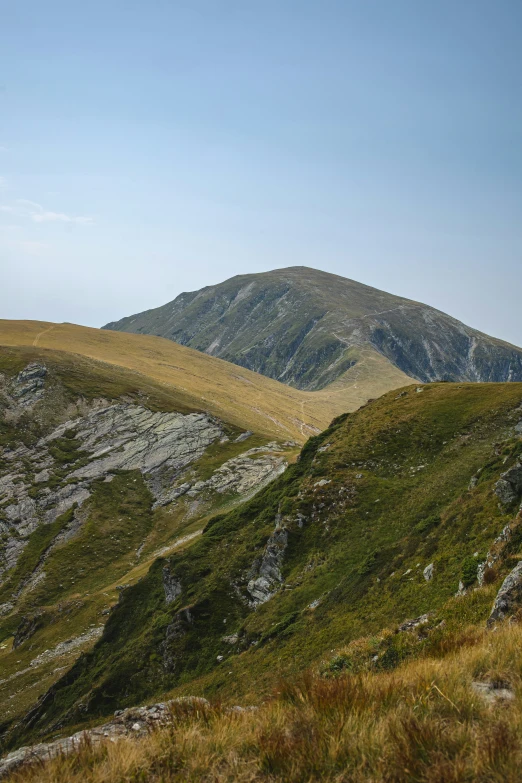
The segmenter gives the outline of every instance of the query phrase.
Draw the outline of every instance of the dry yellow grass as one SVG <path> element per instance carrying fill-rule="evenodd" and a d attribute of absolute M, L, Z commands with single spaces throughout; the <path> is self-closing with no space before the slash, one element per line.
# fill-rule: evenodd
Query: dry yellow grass
<path fill-rule="evenodd" d="M 302 443 L 311 435 L 325 428 L 336 415 L 356 409 L 370 398 L 379 396 L 388 390 L 409 384 L 412 380 L 378 353 L 369 351 L 360 356 L 360 361 L 341 378 L 325 389 L 317 392 L 303 392 L 248 370 L 158 337 L 100 330 L 71 324 L 54 324 L 49 322 L 0 320 L 0 346 L 29 346 L 77 354 L 124 368 L 152 379 L 168 387 L 182 390 L 193 404 L 241 427 L 250 427 L 253 431 L 281 438 L 290 438 Z"/>
<path fill-rule="evenodd" d="M 419 659 L 392 672 L 341 677 L 329 681 L 309 674 L 293 685 L 282 685 L 276 697 L 256 711 L 232 712 L 215 707 L 205 709 L 179 705 L 173 725 L 136 741 L 124 740 L 92 748 L 86 743 L 77 754 L 21 770 L 9 779 L 10 783 L 167 783 L 175 781 L 202 781 L 216 783 L 267 781 L 327 781 L 333 783 L 495 783 L 519 781 L 522 758 L 522 627 L 506 626 L 493 633 L 474 626 L 463 631 L 453 639 L 452 651 L 442 659 Z M 492 680 L 512 689 L 513 701 L 488 703 L 471 684 L 476 681 Z"/>

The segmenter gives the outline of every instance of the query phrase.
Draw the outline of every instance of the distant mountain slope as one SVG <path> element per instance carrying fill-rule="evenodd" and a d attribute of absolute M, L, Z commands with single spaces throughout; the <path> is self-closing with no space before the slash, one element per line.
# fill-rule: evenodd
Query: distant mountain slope
<path fill-rule="evenodd" d="M 352 377 L 362 358 L 379 354 L 405 374 L 423 382 L 438 380 L 471 381 L 522 381 L 522 350 L 481 333 L 429 306 L 392 295 L 342 277 L 303 267 L 292 267 L 265 273 L 237 276 L 218 285 L 179 295 L 175 300 L 163 306 L 107 324 L 104 329 L 161 336 L 251 369 L 300 389 L 321 389 L 351 370 Z"/>
<path fill-rule="evenodd" d="M 123 368 L 131 373 L 135 384 L 142 388 L 149 382 L 167 386 L 170 394 L 175 394 L 178 404 L 193 410 L 207 410 L 225 421 L 273 437 L 294 439 L 302 443 L 311 435 L 323 429 L 338 414 L 358 408 L 369 399 L 410 383 L 411 379 L 376 352 L 367 352 L 360 361 L 342 380 L 323 391 L 303 392 L 248 370 L 158 337 L 110 332 L 75 325 L 33 321 L 0 320 L 0 345 L 37 347 L 76 354 Z"/>

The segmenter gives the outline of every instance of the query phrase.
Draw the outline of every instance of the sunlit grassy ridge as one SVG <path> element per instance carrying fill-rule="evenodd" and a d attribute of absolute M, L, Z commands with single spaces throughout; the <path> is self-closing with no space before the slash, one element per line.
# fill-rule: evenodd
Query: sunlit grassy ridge
<path fill-rule="evenodd" d="M 492 487 L 500 474 L 518 458 L 522 443 L 514 428 L 521 418 L 522 386 L 518 384 L 437 384 L 388 394 L 355 413 L 338 418 L 324 433 L 308 442 L 296 464 L 248 503 L 211 519 L 200 539 L 185 551 L 155 563 L 141 582 L 123 593 L 95 650 L 82 658 L 39 707 L 28 739 L 58 727 L 100 719 L 115 709 L 165 695 L 196 694 L 245 703 L 259 703 L 281 676 L 292 677 L 329 656 L 331 649 L 345 648 L 331 670 L 365 671 L 365 667 L 389 670 L 419 653 L 434 654 L 445 650 L 442 629 L 456 630 L 467 623 L 484 623 L 501 579 L 517 560 L 522 542 L 519 526 L 492 577 L 492 584 L 457 612 L 451 600 L 471 559 L 482 560 L 495 538 L 518 510 L 500 508 Z M 283 562 L 283 581 L 276 595 L 253 611 L 247 600 L 249 577 L 275 527 L 277 517 L 289 535 Z M 426 612 L 432 613 L 426 642 L 410 644 L 404 634 L 381 634 L 381 630 Z M 178 599 L 166 607 L 162 584 L 164 564 L 184 588 Z M 358 649 L 349 645 L 362 636 L 374 640 Z M 434 578 L 426 582 L 422 570 L 433 562 Z M 235 645 L 223 641 L 223 634 L 238 634 Z M 471 477 L 479 475 L 475 488 L 469 489 Z M 167 635 L 173 623 L 177 634 Z"/>
<path fill-rule="evenodd" d="M 370 398 L 408 383 L 408 377 L 375 352 L 361 356 L 361 365 L 321 392 L 303 392 L 248 370 L 158 337 L 98 330 L 69 324 L 54 324 L 45 322 L 0 320 L 0 345 L 36 347 L 75 354 L 114 365 L 140 375 L 133 380 L 138 387 L 151 383 L 164 385 L 187 408 L 207 410 L 221 418 L 243 428 L 249 427 L 256 432 L 294 439 L 301 443 L 311 435 L 325 428 L 335 416 L 348 410 L 354 410 Z"/>

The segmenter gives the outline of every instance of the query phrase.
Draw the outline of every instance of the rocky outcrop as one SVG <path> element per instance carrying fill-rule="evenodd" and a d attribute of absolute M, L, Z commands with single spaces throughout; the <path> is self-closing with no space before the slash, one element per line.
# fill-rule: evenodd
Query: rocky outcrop
<path fill-rule="evenodd" d="M 93 412 L 79 422 L 67 422 L 45 439 L 47 445 L 74 427 L 76 437 L 81 443 L 81 448 L 89 454 L 89 462 L 71 473 L 71 478 L 95 480 L 116 470 L 141 470 L 158 504 L 162 503 L 175 477 L 187 466 L 201 457 L 208 446 L 223 434 L 218 421 L 205 414 L 154 413 L 143 407 L 124 403 L 119 403 Z"/>
<path fill-rule="evenodd" d="M 491 612 L 487 622 L 488 626 L 494 625 L 497 621 L 501 621 L 514 614 L 521 605 L 522 601 L 522 561 L 510 572 L 504 581 L 497 595 Z"/>
<path fill-rule="evenodd" d="M 518 462 L 507 471 L 502 474 L 495 486 L 495 492 L 502 504 L 507 505 L 512 503 L 520 499 L 522 495 L 522 463 Z"/>
<path fill-rule="evenodd" d="M 485 573 L 488 569 L 493 567 L 503 556 L 506 544 L 512 539 L 514 529 L 520 524 L 520 517 L 518 517 L 512 522 L 507 524 L 502 530 L 500 534 L 496 537 L 487 554 L 486 559 L 478 564 L 477 571 L 477 578 L 479 586 L 483 586 Z"/>
<path fill-rule="evenodd" d="M 0 685 L 4 684 L 46 664 L 53 660 L 70 656 L 71 652 L 75 654 L 81 650 L 85 650 L 101 637 L 103 630 L 103 626 L 97 626 L 86 631 L 78 636 L 64 640 L 52 648 L 45 650 L 30 661 L 28 667 L 23 669 L 19 669 L 9 676 L 4 679 L 0 679 Z M 22 639 L 20 645 L 26 640 Z"/>
<path fill-rule="evenodd" d="M 473 691 L 483 699 L 487 704 L 492 705 L 513 701 L 515 698 L 515 694 L 511 686 L 507 683 L 491 681 L 473 681 L 471 684 Z"/>
<path fill-rule="evenodd" d="M 3 556 L 0 562 L 0 575 L 14 566 L 28 538 L 38 525 L 51 523 L 74 506 L 80 508 L 90 496 L 92 482 L 97 479 L 110 478 L 112 470 L 141 470 L 158 506 L 169 501 L 175 479 L 189 465 L 201 457 L 208 446 L 223 434 L 220 423 L 205 413 L 158 413 L 128 402 L 97 406 L 85 416 L 65 422 L 31 447 L 22 445 L 15 449 L 4 449 L 2 453 L 3 462 L 6 467 L 0 475 L 0 501 L 2 505 L 0 520 L 0 533 L 4 538 Z M 43 368 L 30 365 L 13 381 L 25 400 L 40 394 Z M 57 457 L 64 443 L 75 443 L 69 463 Z"/>
<path fill-rule="evenodd" d="M 178 598 L 182 591 L 181 581 L 170 573 L 168 566 L 164 566 L 162 574 L 162 577 L 166 603 L 170 604 Z"/>
<path fill-rule="evenodd" d="M 209 480 L 197 482 L 189 488 L 189 495 L 194 495 L 207 489 L 221 494 L 231 492 L 243 495 L 247 495 L 253 491 L 257 491 L 283 473 L 287 465 L 286 461 L 283 457 L 269 452 L 281 449 L 277 443 L 271 443 L 263 447 L 259 447 L 248 450 L 240 456 L 231 459 L 226 462 L 215 471 Z"/>
<path fill-rule="evenodd" d="M 267 542 L 262 558 L 254 564 L 249 575 L 247 590 L 251 598 L 251 604 L 255 607 L 271 599 L 283 582 L 281 569 L 288 542 L 288 532 L 281 524 L 281 519 L 278 515 L 275 529 Z"/>
<path fill-rule="evenodd" d="M 143 707 L 137 707 L 116 711 L 111 721 L 97 727 L 78 732 L 72 736 L 28 747 L 22 747 L 0 759 L 0 777 L 5 777 L 23 766 L 40 762 L 62 755 L 69 755 L 77 751 L 86 743 L 95 746 L 103 742 L 112 742 L 129 737 L 134 738 L 144 736 L 152 730 L 161 726 L 165 726 L 175 721 L 177 714 L 202 711 L 210 706 L 206 699 L 199 697 L 184 697 Z"/>
<path fill-rule="evenodd" d="M 17 407 L 24 409 L 30 408 L 43 398 L 44 394 L 44 386 L 47 373 L 47 369 L 44 364 L 37 362 L 31 363 L 14 378 L 8 386 L 8 392 Z"/>
<path fill-rule="evenodd" d="M 419 627 L 428 623 L 430 619 L 430 613 L 426 613 L 418 617 L 408 620 L 404 622 L 398 626 L 398 632 L 403 632 L 413 630 Z"/>
<path fill-rule="evenodd" d="M 193 618 L 190 607 L 186 607 L 175 615 L 167 627 L 165 634 L 165 638 L 161 645 L 161 649 L 163 654 L 163 666 L 166 672 L 170 672 L 174 671 L 176 663 L 176 656 L 172 646 L 175 642 L 187 634 L 193 624 Z"/>

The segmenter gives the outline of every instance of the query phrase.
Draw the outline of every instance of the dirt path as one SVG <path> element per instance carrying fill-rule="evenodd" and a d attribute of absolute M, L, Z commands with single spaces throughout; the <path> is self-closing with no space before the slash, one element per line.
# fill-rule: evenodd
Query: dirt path
<path fill-rule="evenodd" d="M 50 331 L 53 330 L 55 325 L 51 325 L 51 326 L 44 330 L 38 333 L 33 341 L 32 346 L 34 347 L 38 346 L 38 342 L 41 336 Z"/>

